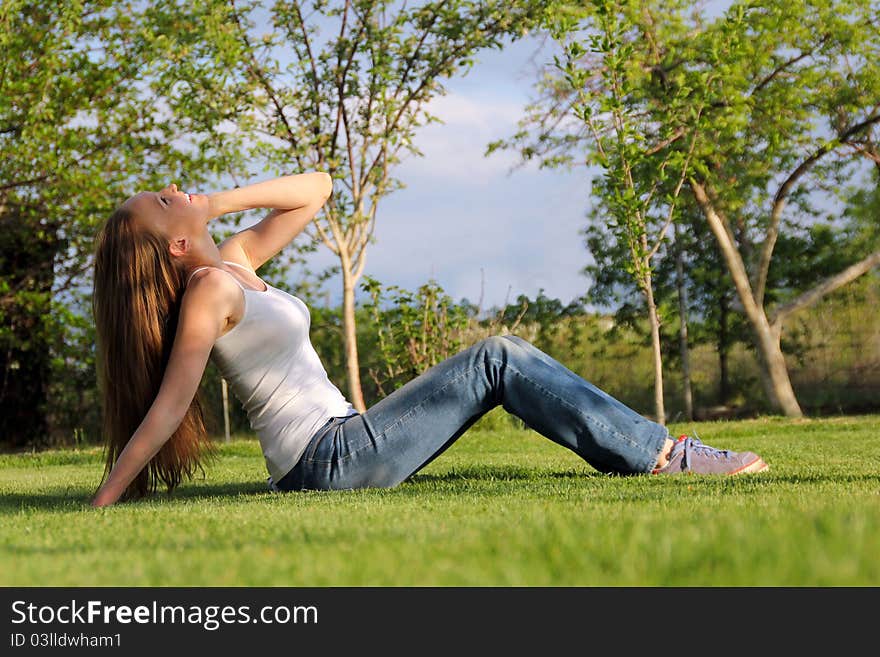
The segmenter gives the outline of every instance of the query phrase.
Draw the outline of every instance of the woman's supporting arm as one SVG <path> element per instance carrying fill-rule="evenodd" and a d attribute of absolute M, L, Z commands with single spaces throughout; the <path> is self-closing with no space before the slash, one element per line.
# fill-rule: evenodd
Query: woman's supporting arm
<path fill-rule="evenodd" d="M 144 418 L 120 454 L 106 481 L 101 487 L 92 502 L 92 506 L 106 506 L 116 502 L 130 484 L 170 438 L 180 425 L 197 391 L 215 341 L 220 334 L 234 303 L 235 294 L 241 294 L 237 286 L 221 271 L 209 270 L 187 286 L 181 305 L 176 333 L 167 365 L 157 395 Z"/>
<path fill-rule="evenodd" d="M 287 176 L 215 194 L 209 196 L 211 214 L 218 213 L 222 214 L 257 208 L 272 208 L 271 212 L 260 222 L 233 235 L 224 244 L 236 244 L 255 271 L 289 244 L 311 221 L 332 193 L 332 178 L 322 171 Z"/>

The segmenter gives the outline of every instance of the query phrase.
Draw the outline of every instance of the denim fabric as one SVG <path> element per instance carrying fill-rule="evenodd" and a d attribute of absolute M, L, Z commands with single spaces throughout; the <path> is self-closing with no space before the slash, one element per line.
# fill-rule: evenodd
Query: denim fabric
<path fill-rule="evenodd" d="M 521 419 L 531 428 L 555 442 L 572 450 L 601 472 L 627 474 L 651 472 L 669 432 L 663 426 L 650 421 L 592 385 L 520 337 L 509 335 L 490 337 L 432 367 L 360 414 L 332 418 L 311 440 L 300 462 L 276 486 L 282 490 L 321 489 L 346 489 L 396 486 L 444 451 L 485 413 L 498 405 Z"/>

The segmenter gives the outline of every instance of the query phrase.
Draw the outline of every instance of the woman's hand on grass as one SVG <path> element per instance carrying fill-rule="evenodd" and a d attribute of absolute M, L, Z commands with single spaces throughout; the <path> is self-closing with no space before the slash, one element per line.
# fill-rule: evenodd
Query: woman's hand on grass
<path fill-rule="evenodd" d="M 90 505 L 94 508 L 102 507 L 112 505 L 118 500 L 119 496 L 107 490 L 106 484 L 101 487 L 95 496 L 91 501 Z"/>

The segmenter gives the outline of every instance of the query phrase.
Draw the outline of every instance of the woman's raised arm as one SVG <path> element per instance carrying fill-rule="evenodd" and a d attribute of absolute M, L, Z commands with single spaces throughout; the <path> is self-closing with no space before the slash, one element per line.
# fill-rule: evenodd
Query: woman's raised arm
<path fill-rule="evenodd" d="M 209 195 L 209 212 L 214 217 L 227 213 L 259 208 L 271 208 L 271 212 L 260 222 L 233 235 L 224 244 L 235 243 L 240 247 L 255 271 L 289 244 L 311 221 L 332 193 L 332 178 L 322 171 L 291 175 Z"/>
<path fill-rule="evenodd" d="M 92 506 L 97 507 L 113 504 L 120 498 L 128 486 L 176 431 L 183 419 L 197 391 L 215 340 L 222 331 L 226 318 L 230 313 L 233 295 L 229 290 L 234 284 L 220 271 L 210 270 L 187 286 L 182 302 L 176 334 L 163 379 L 155 399 L 142 421 L 120 454 L 108 477 L 92 501 Z"/>

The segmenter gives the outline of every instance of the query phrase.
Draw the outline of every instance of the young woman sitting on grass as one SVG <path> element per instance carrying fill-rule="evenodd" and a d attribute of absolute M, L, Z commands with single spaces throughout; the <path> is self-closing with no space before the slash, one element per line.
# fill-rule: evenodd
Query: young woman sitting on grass
<path fill-rule="evenodd" d="M 330 175 L 318 172 L 289 176 L 208 195 L 183 193 L 173 184 L 158 192 L 142 192 L 127 200 L 102 226 L 96 243 L 93 308 L 97 331 L 97 362 L 106 444 L 106 469 L 92 506 L 102 506 L 154 492 L 161 481 L 170 492 L 186 477 L 191 477 L 212 452 L 197 391 L 209 356 L 231 385 L 261 443 L 272 490 L 337 489 L 396 486 L 438 456 L 484 414 L 499 404 L 549 439 L 570 449 L 603 473 L 752 473 L 768 468 L 757 454 L 718 450 L 702 444 L 695 436 L 672 440 L 664 426 L 651 422 L 600 390 L 521 338 L 512 335 L 489 337 L 427 370 L 364 412 L 358 413 L 329 379 L 309 339 L 310 312 L 301 300 L 260 280 L 254 272 L 291 242 L 319 211 L 333 190 Z M 206 225 L 223 214 L 256 208 L 272 209 L 263 220 L 216 245 Z"/>

